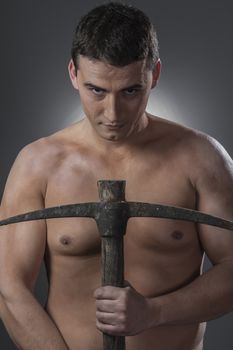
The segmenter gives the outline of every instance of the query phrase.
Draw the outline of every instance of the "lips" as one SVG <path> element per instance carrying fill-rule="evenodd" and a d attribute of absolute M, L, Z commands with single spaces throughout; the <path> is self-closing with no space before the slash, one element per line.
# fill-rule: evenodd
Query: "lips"
<path fill-rule="evenodd" d="M 106 123 L 103 125 L 109 128 L 115 129 L 123 127 L 124 124 L 113 124 L 107 123 L 106 125 Z"/>

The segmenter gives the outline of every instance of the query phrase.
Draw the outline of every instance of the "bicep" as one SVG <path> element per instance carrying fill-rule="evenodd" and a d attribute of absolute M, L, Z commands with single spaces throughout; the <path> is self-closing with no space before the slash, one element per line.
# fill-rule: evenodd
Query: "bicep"
<path fill-rule="evenodd" d="M 209 137 L 208 138 L 200 151 L 202 152 L 200 163 L 196 173 L 197 204 L 197 209 L 200 211 L 224 218 L 229 220 L 233 220 L 233 164 L 232 160 L 223 147 L 215 140 Z M 213 264 L 216 264 L 228 260 L 233 260 L 233 231 L 228 230 L 206 225 L 198 224 L 198 230 L 201 243 L 206 253 Z"/>
<path fill-rule="evenodd" d="M 29 288 L 33 290 L 40 267 L 44 254 L 46 238 L 46 225 L 44 220 L 30 221 L 7 225 L 0 228 L 0 290 L 3 292 L 14 283 L 22 283 Z M 33 156 L 32 150 L 24 149 L 18 156 L 10 171 L 4 191 L 0 211 L 1 219 L 29 211 L 41 209 L 44 207 L 43 198 L 41 191 L 41 184 L 39 176 L 35 169 L 32 168 Z"/>

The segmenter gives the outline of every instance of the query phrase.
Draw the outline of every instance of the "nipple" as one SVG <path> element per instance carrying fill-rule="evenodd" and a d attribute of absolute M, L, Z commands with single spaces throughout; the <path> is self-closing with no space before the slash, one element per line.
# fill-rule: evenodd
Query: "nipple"
<path fill-rule="evenodd" d="M 67 236 L 63 236 L 60 238 L 60 242 L 64 245 L 69 245 L 71 242 L 71 238 Z"/>
<path fill-rule="evenodd" d="M 175 240 L 181 240 L 182 239 L 184 235 L 181 231 L 176 230 L 172 232 L 171 235 Z"/>

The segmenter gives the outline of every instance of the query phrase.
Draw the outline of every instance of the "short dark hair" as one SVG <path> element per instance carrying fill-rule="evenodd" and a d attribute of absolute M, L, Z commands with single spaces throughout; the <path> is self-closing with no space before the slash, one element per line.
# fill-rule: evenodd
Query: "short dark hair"
<path fill-rule="evenodd" d="M 153 25 L 146 14 L 137 8 L 131 5 L 124 4 L 120 2 L 109 2 L 109 3 L 98 6 L 93 9 L 81 18 L 76 28 L 72 44 L 71 54 L 76 70 L 78 69 L 79 55 L 83 55 L 91 59 L 104 61 L 112 65 L 121 67 L 140 60 L 147 59 L 147 67 L 152 70 L 159 58 L 158 43 L 157 35 Z"/>

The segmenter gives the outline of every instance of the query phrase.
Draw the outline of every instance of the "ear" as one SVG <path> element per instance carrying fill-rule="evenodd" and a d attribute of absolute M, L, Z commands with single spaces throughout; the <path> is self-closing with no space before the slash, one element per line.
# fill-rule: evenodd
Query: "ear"
<path fill-rule="evenodd" d="M 152 89 L 156 86 L 160 76 L 161 68 L 161 61 L 162 60 L 158 59 L 155 65 L 153 72 L 152 71 L 153 76 L 151 88 Z"/>
<path fill-rule="evenodd" d="M 77 74 L 75 66 L 73 61 L 72 58 L 69 62 L 68 66 L 68 70 L 71 82 L 74 88 L 77 90 L 79 89 L 78 87 L 77 78 Z"/>

